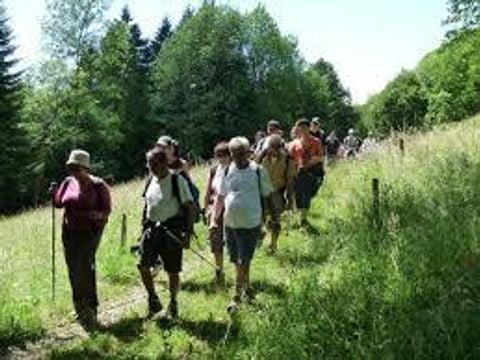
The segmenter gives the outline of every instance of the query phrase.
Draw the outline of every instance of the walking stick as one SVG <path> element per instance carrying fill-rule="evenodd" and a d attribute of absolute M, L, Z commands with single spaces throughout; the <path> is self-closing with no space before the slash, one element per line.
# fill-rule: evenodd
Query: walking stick
<path fill-rule="evenodd" d="M 202 255 L 202 254 L 190 247 L 189 250 L 195 255 L 206 263 L 211 266 L 217 270 L 219 270 L 218 266 L 214 264 Z M 180 245 L 183 245 L 183 241 L 182 241 L 171 231 L 164 226 L 160 225 L 167 235 Z"/>
<path fill-rule="evenodd" d="M 52 182 L 50 186 L 51 203 L 52 211 L 51 216 L 52 214 L 52 241 L 51 245 L 52 259 L 51 267 L 52 287 L 51 289 L 52 293 L 52 300 L 55 301 L 56 275 L 55 251 L 56 249 L 56 231 L 55 206 L 54 202 L 55 192 L 58 183 Z"/>

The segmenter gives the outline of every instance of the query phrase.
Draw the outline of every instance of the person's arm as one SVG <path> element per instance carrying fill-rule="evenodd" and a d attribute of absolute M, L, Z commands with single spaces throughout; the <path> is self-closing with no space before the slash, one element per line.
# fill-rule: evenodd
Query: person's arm
<path fill-rule="evenodd" d="M 52 195 L 53 203 L 56 208 L 62 208 L 66 205 L 63 201 L 63 197 L 68 187 L 69 183 L 69 178 L 65 178 L 58 188 L 56 188 L 52 189 Z"/>
<path fill-rule="evenodd" d="M 111 198 L 110 191 L 106 183 L 102 181 L 101 183 L 97 185 L 98 193 L 100 197 L 100 204 L 94 216 L 96 220 L 102 220 L 106 222 L 112 210 L 112 203 Z"/>
<path fill-rule="evenodd" d="M 227 194 L 227 175 L 221 177 L 219 187 L 219 191 L 215 198 L 213 209 L 213 213 L 212 220 L 210 226 L 211 229 L 218 228 L 218 225 L 223 214 L 225 203 L 225 198 Z"/>
<path fill-rule="evenodd" d="M 212 198 L 213 190 L 212 185 L 215 171 L 212 169 L 210 169 L 209 174 L 207 180 L 207 185 L 204 200 L 204 209 L 206 209 L 210 206 Z"/>

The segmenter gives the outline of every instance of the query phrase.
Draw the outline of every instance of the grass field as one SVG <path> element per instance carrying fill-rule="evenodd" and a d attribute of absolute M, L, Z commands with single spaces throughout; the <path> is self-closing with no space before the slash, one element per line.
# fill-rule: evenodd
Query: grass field
<path fill-rule="evenodd" d="M 268 256 L 262 247 L 253 262 L 252 279 L 258 294 L 255 303 L 245 306 L 233 320 L 225 312 L 231 290 L 217 292 L 211 285 L 212 271 L 189 254 L 186 261 L 192 267 L 185 275 L 180 299 L 181 322 L 168 329 L 154 322 L 143 322 L 144 303 L 126 312 L 121 319 L 86 339 L 49 349 L 47 357 L 55 359 L 136 359 L 210 358 L 227 359 L 395 358 L 476 359 L 480 357 L 480 206 L 480 117 L 425 133 L 406 138 L 406 155 L 401 156 L 395 143 L 385 144 L 378 153 L 354 162 L 345 162 L 332 167 L 314 205 L 311 231 L 293 229 L 294 217 L 290 216 L 285 220 L 290 230 L 280 238 L 280 252 L 274 257 Z M 53 305 L 50 298 L 50 210 L 42 209 L 0 221 L 0 277 L 0 346 L 15 344 L 38 337 L 70 312 L 69 292 L 61 250 L 58 245 L 59 285 L 57 302 Z M 138 234 L 141 181 L 114 188 L 115 209 L 103 239 L 98 259 L 101 300 L 121 298 L 127 288 L 139 284 L 134 258 L 119 246 L 120 220 L 122 212 L 128 215 L 130 243 Z M 374 214 L 371 203 L 371 178 L 380 179 L 380 230 L 373 227 Z M 205 230 L 200 228 L 197 245 L 205 246 Z M 232 284 L 232 267 L 228 266 L 228 282 Z M 167 294 L 164 289 L 160 295 L 165 299 Z M 203 172 L 195 175 L 203 179 Z"/>

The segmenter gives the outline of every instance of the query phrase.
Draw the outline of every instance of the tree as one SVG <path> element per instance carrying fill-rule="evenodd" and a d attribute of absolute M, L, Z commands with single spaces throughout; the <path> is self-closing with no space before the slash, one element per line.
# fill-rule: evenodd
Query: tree
<path fill-rule="evenodd" d="M 187 5 L 177 26 L 176 30 L 178 30 L 192 18 L 195 14 L 195 12 L 193 8 L 189 5 Z"/>
<path fill-rule="evenodd" d="M 253 85 L 255 98 L 256 116 L 264 123 L 270 118 L 274 118 L 286 124 L 291 123 L 300 112 L 296 105 L 300 103 L 299 92 L 304 64 L 298 53 L 297 43 L 291 38 L 282 35 L 275 21 L 263 6 L 259 6 L 244 17 L 244 30 L 245 44 L 242 50 L 247 60 L 250 81 Z"/>
<path fill-rule="evenodd" d="M 335 70 L 333 65 L 324 59 L 320 59 L 305 72 L 304 87 L 302 97 L 302 107 L 304 111 L 303 115 L 309 117 L 318 116 L 322 121 L 324 131 L 337 130 L 337 134 L 346 133 L 349 128 L 356 126 L 358 116 L 354 108 L 351 103 L 351 98 L 349 93 L 343 86 Z"/>
<path fill-rule="evenodd" d="M 461 30 L 477 28 L 480 24 L 480 0 L 448 0 L 449 7 L 448 9 L 449 15 L 444 22 L 446 24 L 452 24 L 460 26 Z M 449 34 L 455 34 L 459 32 L 455 30 Z"/>
<path fill-rule="evenodd" d="M 162 133 L 167 133 L 177 137 L 185 150 L 190 150 L 197 155 L 208 156 L 216 141 L 240 134 L 252 134 L 256 127 L 252 106 L 254 102 L 253 93 L 248 76 L 248 65 L 243 54 L 244 40 L 242 36 L 244 26 L 241 15 L 234 10 L 204 5 L 195 16 L 185 23 L 165 45 L 154 63 L 152 74 L 152 93 L 151 97 L 152 115 L 155 125 L 151 130 L 158 136 Z"/>
<path fill-rule="evenodd" d="M 172 26 L 170 21 L 168 17 L 164 17 L 160 26 L 156 33 L 154 38 L 152 42 L 151 43 L 151 50 L 153 58 L 157 57 L 163 46 L 166 40 L 170 38 L 173 34 L 172 30 Z"/>
<path fill-rule="evenodd" d="M 83 52 L 96 44 L 104 25 L 104 16 L 109 6 L 110 0 L 47 0 L 46 6 L 47 10 L 47 14 L 42 23 L 42 27 L 45 37 L 45 46 L 49 54 L 53 57 L 72 61 L 76 64 Z"/>
<path fill-rule="evenodd" d="M 13 68 L 17 62 L 13 57 L 15 51 L 15 47 L 12 43 L 12 31 L 8 24 L 8 19 L 4 5 L 2 0 L 0 3 L 0 142 L 2 145 L 2 150 L 0 153 L 0 212 L 12 211 L 21 206 L 26 196 L 28 175 L 22 171 L 28 163 L 28 146 L 26 134 L 20 123 L 19 111 L 22 99 L 21 94 L 21 90 L 20 73 L 14 72 Z"/>

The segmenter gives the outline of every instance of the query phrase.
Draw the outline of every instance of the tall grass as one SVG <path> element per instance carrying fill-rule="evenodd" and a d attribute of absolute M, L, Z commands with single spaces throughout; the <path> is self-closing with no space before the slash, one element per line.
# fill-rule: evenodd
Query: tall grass
<path fill-rule="evenodd" d="M 475 359 L 480 357 L 480 243 L 479 239 L 480 227 L 480 117 L 456 126 L 408 138 L 406 157 L 401 157 L 393 144 L 377 154 L 354 164 L 345 164 L 332 171 L 322 196 L 316 203 L 316 211 L 322 219 L 324 234 L 311 244 L 313 253 L 320 252 L 325 246 L 335 248 L 326 264 L 296 276 L 292 281 L 288 292 L 263 319 L 243 332 L 243 339 L 220 354 L 227 359 L 240 351 L 242 358 L 308 359 L 313 358 L 396 358 Z M 381 231 L 373 229 L 370 183 L 373 176 L 381 180 Z"/>
<path fill-rule="evenodd" d="M 311 218 L 314 228 L 311 232 L 292 230 L 282 236 L 278 255 L 270 257 L 260 250 L 253 263 L 252 279 L 259 292 L 256 304 L 245 307 L 232 322 L 228 320 L 224 309 L 228 301 L 228 292 L 215 292 L 208 283 L 213 271 L 203 266 L 186 277 L 180 297 L 182 323 L 168 330 L 154 323 L 141 324 L 139 309 L 89 339 L 67 347 L 54 349 L 50 356 L 55 359 L 86 358 L 108 359 L 200 358 L 238 359 L 387 358 L 480 359 L 480 243 L 480 117 L 461 123 L 406 138 L 406 155 L 402 157 L 395 143 L 385 144 L 379 152 L 363 159 L 341 163 L 330 169 L 324 186 L 314 204 Z M 9 282 L 2 288 L 8 295 L 0 305 L 0 333 L 5 341 L 42 332 L 49 310 L 49 249 L 48 210 L 2 221 L 1 237 L 16 239 L 14 249 L 2 246 L 2 255 L 11 262 L 10 268 L 1 267 Z M 140 182 L 115 189 L 117 209 L 107 230 L 99 257 L 103 296 L 113 296 L 111 286 L 117 284 L 128 286 L 137 281 L 132 258 L 118 249 L 119 221 L 122 211 L 138 219 Z M 370 183 L 373 178 L 379 178 L 381 186 L 380 230 L 372 227 L 373 217 Z M 68 287 L 62 274 L 60 308 L 69 309 Z M 28 241 L 12 230 L 21 225 L 30 236 Z M 29 267 L 22 274 L 20 264 L 36 261 L 37 266 Z M 17 323 L 13 331 L 7 332 L 13 318 Z M 133 238 L 136 234 L 132 224 L 128 230 Z M 232 284 L 233 275 L 230 271 L 227 277 Z"/>

